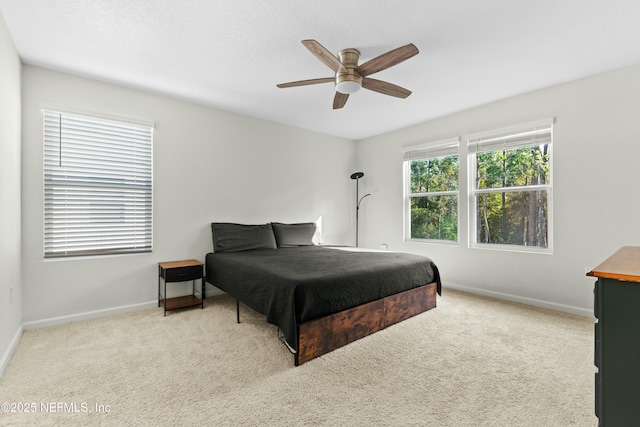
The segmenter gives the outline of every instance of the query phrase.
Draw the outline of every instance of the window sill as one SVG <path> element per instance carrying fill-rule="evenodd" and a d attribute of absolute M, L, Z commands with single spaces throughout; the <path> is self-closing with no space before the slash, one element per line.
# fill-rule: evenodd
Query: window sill
<path fill-rule="evenodd" d="M 512 252 L 516 252 L 534 254 L 549 255 L 553 255 L 553 248 L 546 248 L 534 247 L 511 245 L 489 244 L 481 244 L 473 243 L 469 245 L 469 249 L 491 250 L 495 251 Z"/>
<path fill-rule="evenodd" d="M 408 243 L 427 244 L 441 245 L 450 246 L 456 246 L 461 245 L 459 241 L 438 240 L 432 239 L 426 239 L 410 238 L 406 238 L 405 237 L 404 242 Z"/>

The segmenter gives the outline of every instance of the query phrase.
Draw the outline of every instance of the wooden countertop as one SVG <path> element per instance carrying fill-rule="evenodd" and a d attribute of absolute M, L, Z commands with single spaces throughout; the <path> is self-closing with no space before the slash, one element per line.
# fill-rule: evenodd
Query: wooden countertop
<path fill-rule="evenodd" d="M 640 247 L 626 246 L 620 249 L 587 274 L 587 276 L 591 276 L 601 278 L 607 278 L 626 281 L 640 282 Z"/>

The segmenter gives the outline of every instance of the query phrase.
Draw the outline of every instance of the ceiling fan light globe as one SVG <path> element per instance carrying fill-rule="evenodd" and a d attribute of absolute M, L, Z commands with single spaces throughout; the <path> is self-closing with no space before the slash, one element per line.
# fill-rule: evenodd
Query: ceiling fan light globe
<path fill-rule="evenodd" d="M 357 92 L 360 90 L 361 86 L 358 82 L 352 81 L 343 81 L 336 84 L 336 90 L 341 93 L 344 94 L 352 94 Z"/>

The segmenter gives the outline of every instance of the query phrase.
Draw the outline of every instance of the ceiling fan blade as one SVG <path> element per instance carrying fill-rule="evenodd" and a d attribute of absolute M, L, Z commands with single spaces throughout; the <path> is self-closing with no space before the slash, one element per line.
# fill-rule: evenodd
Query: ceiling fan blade
<path fill-rule="evenodd" d="M 302 42 L 305 47 L 314 55 L 321 61 L 336 73 L 341 72 L 347 72 L 346 68 L 342 64 L 335 55 L 334 55 L 323 46 L 315 40 L 303 40 Z"/>
<path fill-rule="evenodd" d="M 338 109 L 343 108 L 349 96 L 348 94 L 344 94 L 336 91 L 333 103 L 333 109 Z"/>
<path fill-rule="evenodd" d="M 364 77 L 383 70 L 400 63 L 419 53 L 419 51 L 416 46 L 411 43 L 404 46 L 397 48 L 372 59 L 362 64 L 356 68 L 356 72 L 360 75 Z"/>
<path fill-rule="evenodd" d="M 335 82 L 335 77 L 329 77 L 327 78 L 321 78 L 313 79 L 283 83 L 277 85 L 278 88 L 285 88 L 301 86 L 317 84 Z"/>
<path fill-rule="evenodd" d="M 362 87 L 373 91 L 392 96 L 400 98 L 405 98 L 409 96 L 412 92 L 406 89 L 391 83 L 375 79 L 369 78 L 363 78 Z"/>

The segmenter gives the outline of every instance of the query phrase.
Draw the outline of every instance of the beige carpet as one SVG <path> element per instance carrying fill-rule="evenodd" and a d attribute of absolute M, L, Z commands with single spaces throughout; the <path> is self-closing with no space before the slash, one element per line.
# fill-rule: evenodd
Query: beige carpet
<path fill-rule="evenodd" d="M 0 382 L 0 402 L 34 403 L 35 413 L 0 413 L 0 426 L 44 425 L 255 426 L 595 426 L 597 422 L 593 414 L 593 319 L 492 300 L 445 289 L 437 308 L 384 330 L 296 368 L 292 357 L 277 338 L 277 328 L 264 322 L 265 318 L 241 306 L 243 324 L 235 324 L 235 302 L 224 295 L 208 299 L 204 308 L 170 312 L 165 319 L 160 308 L 25 332 Z"/>

